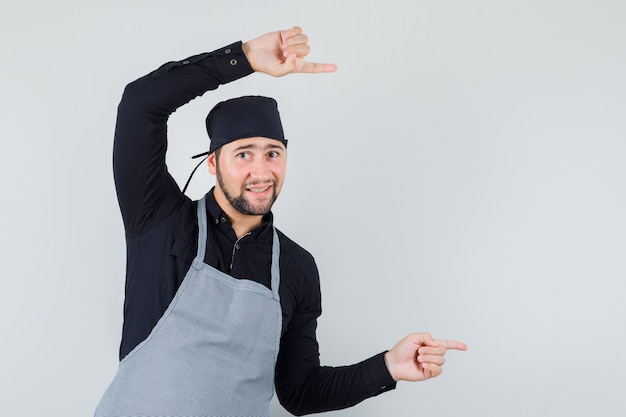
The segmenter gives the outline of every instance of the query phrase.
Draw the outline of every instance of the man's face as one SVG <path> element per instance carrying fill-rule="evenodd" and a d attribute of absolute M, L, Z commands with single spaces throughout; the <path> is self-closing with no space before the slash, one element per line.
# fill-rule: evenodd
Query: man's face
<path fill-rule="evenodd" d="M 269 212 L 278 195 L 283 183 L 286 170 L 286 148 L 280 141 L 261 137 L 256 137 L 236 140 L 221 147 L 217 156 L 213 153 L 208 157 L 209 171 L 217 177 L 216 191 L 216 197 L 219 203 L 223 204 L 220 193 L 224 196 L 227 203 L 239 213 L 247 215 L 263 215 Z M 227 207 L 222 208 L 228 212 Z"/>

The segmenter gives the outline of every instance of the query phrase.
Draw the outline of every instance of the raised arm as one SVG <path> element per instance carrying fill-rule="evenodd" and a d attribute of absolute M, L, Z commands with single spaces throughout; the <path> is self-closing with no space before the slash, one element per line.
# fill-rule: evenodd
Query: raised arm
<path fill-rule="evenodd" d="M 239 42 L 214 51 L 167 63 L 151 73 L 127 85 L 119 105 L 114 144 L 114 172 L 116 189 L 127 235 L 136 236 L 145 232 L 166 218 L 186 198 L 168 172 L 165 162 L 167 143 L 167 120 L 176 109 L 208 91 L 256 71 L 278 76 L 299 72 L 334 72 L 335 66 L 331 64 L 314 64 L 303 60 L 309 51 L 308 39 L 298 27 L 287 30 L 268 33 L 243 44 Z"/>
<path fill-rule="evenodd" d="M 168 172 L 165 162 L 167 143 L 167 120 L 176 109 L 208 91 L 249 74 L 253 71 L 249 65 L 241 48 L 241 41 L 215 51 L 167 63 L 149 74 L 127 85 L 119 105 L 114 143 L 113 164 L 116 189 L 127 235 L 135 236 L 145 232 L 163 220 L 185 198 Z"/>

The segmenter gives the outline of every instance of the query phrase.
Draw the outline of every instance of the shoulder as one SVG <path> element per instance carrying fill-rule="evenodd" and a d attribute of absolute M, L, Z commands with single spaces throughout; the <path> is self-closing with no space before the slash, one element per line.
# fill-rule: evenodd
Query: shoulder
<path fill-rule="evenodd" d="M 284 262 L 288 264 L 291 270 L 296 270 L 300 272 L 309 280 L 319 280 L 317 267 L 313 255 L 278 229 L 276 229 L 279 237 L 281 248 L 281 262 Z"/>

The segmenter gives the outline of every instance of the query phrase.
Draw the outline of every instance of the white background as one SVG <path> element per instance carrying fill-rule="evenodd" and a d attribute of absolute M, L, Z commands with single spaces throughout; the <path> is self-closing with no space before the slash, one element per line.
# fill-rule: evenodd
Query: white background
<path fill-rule="evenodd" d="M 338 64 L 337 74 L 299 75 L 276 79 L 258 73 L 209 93 L 176 112 L 170 121 L 169 167 L 181 184 L 195 164 L 187 158 L 207 148 L 203 117 L 219 100 L 245 94 L 269 94 L 278 100 L 290 146 L 289 176 L 275 210 L 278 227 L 315 255 L 321 273 L 324 311 L 318 333 L 324 365 L 351 364 L 390 347 L 409 331 L 429 331 L 436 337 L 461 339 L 469 345 L 468 352 L 450 352 L 443 376 L 424 383 L 401 383 L 396 390 L 330 416 L 625 416 L 626 306 L 624 293 L 626 237 L 626 51 L 625 1 L 461 1 L 219 1 L 56 1 L 4 2 L 0 16 L 0 139 L 2 289 L 0 293 L 0 416 L 89 416 L 114 374 L 121 329 L 125 252 L 122 226 L 112 182 L 111 152 L 116 110 L 124 85 L 164 63 L 298 24 L 310 35 L 311 60 Z M 213 182 L 204 169 L 194 179 L 190 194 L 198 199 Z M 289 415 L 274 401 L 273 416 Z"/>

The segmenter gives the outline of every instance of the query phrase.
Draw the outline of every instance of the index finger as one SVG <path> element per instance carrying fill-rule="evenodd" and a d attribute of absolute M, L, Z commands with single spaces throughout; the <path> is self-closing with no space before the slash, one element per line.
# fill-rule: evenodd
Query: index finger
<path fill-rule="evenodd" d="M 454 340 L 442 339 L 433 339 L 433 341 L 438 344 L 436 345 L 444 346 L 448 349 L 456 350 L 460 350 L 464 351 L 467 350 L 467 346 L 465 343 L 458 341 Z"/>
<path fill-rule="evenodd" d="M 308 62 L 304 61 L 301 68 L 300 67 L 299 72 L 306 73 L 324 73 L 335 72 L 337 68 L 336 64 L 324 63 L 316 63 Z"/>

